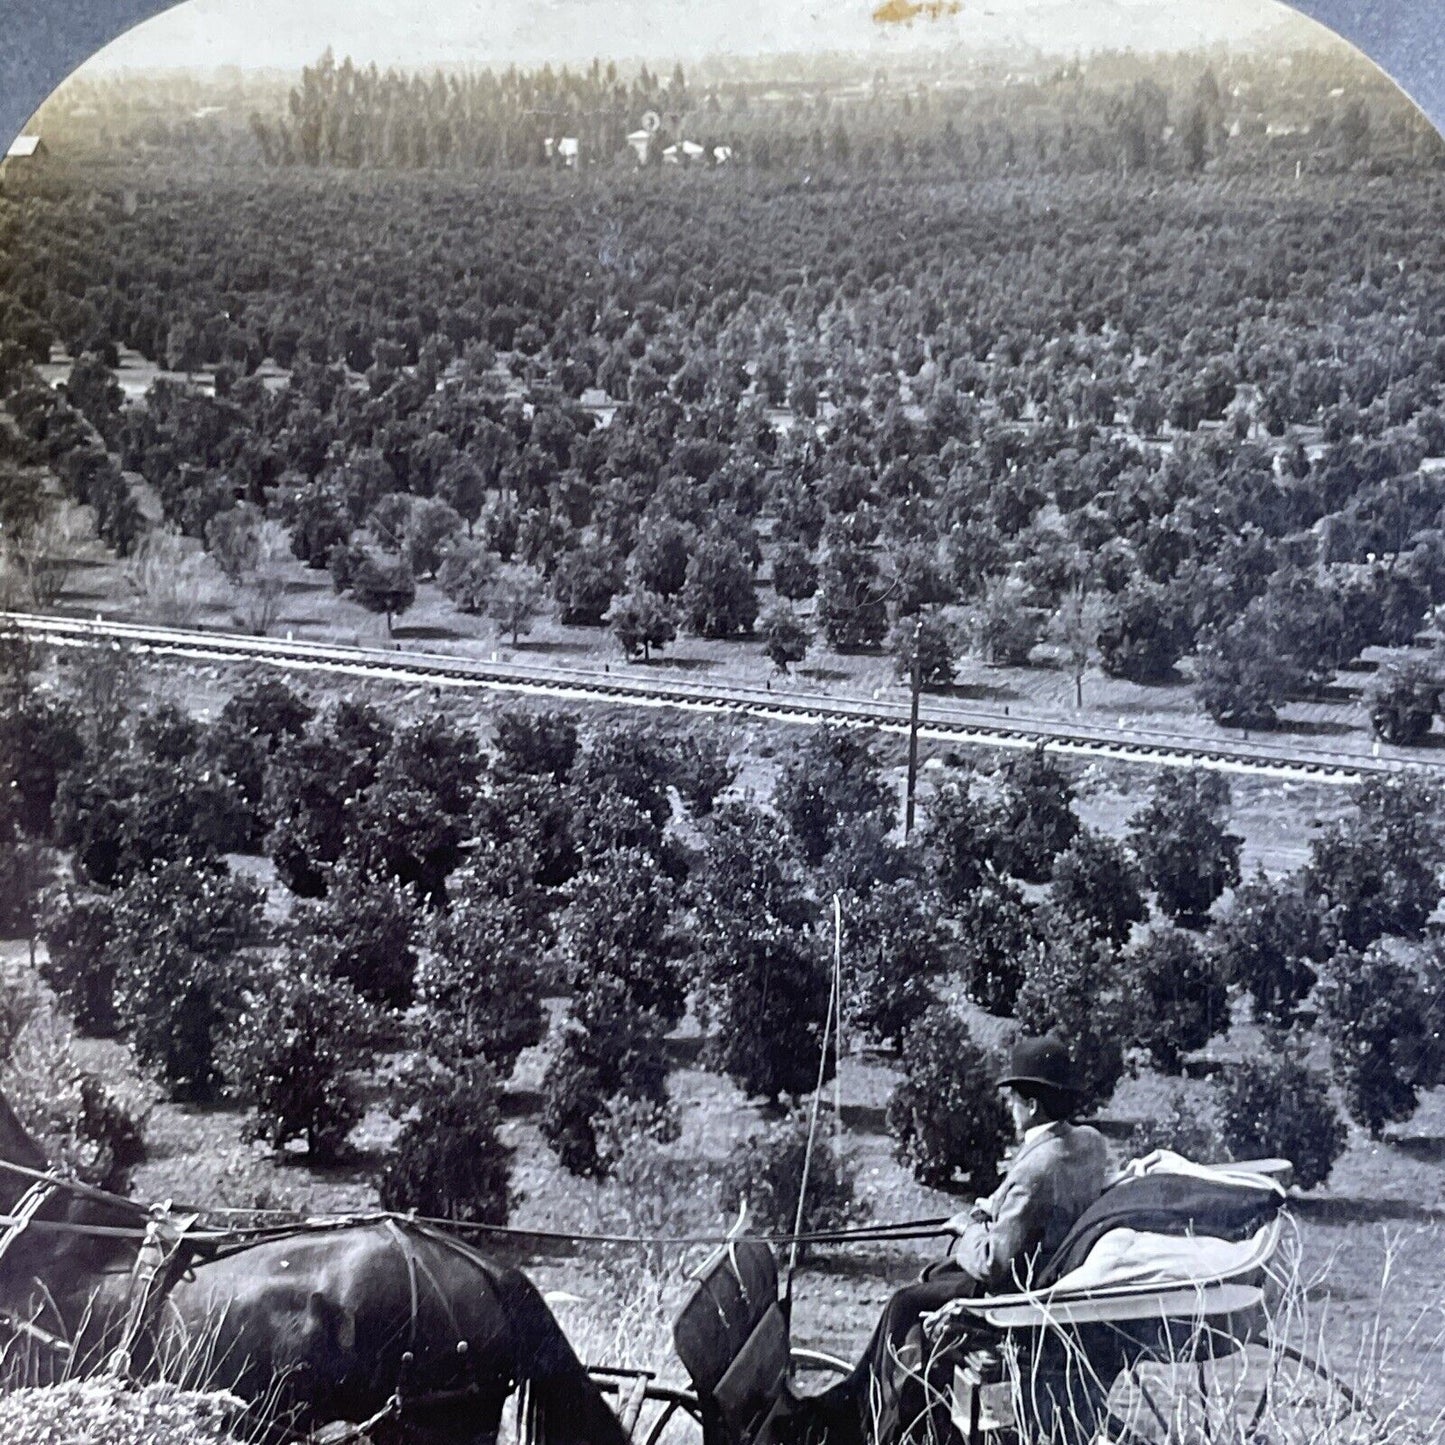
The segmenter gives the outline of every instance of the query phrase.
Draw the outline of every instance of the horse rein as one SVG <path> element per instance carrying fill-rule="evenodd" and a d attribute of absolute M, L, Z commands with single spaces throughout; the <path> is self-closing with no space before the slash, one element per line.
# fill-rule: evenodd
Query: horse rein
<path fill-rule="evenodd" d="M 0 1170 L 39 1183 L 45 1183 L 57 1189 L 63 1189 L 73 1194 L 109 1205 L 122 1207 L 142 1216 L 150 1215 L 150 1207 L 128 1198 L 104 1190 L 78 1179 L 65 1177 L 52 1170 L 41 1170 L 0 1158 Z"/>
<path fill-rule="evenodd" d="M 186 1208 L 185 1238 L 196 1244 L 231 1245 L 243 1249 L 271 1238 L 359 1226 L 389 1225 L 403 1239 L 402 1224 L 449 1234 L 487 1235 L 569 1245 L 706 1247 L 728 1249 L 744 1239 L 774 1246 L 903 1241 L 939 1237 L 946 1216 L 800 1232 L 745 1234 L 737 1223 L 724 1233 L 665 1235 L 610 1233 L 581 1233 L 381 1211 L 354 1214 L 299 1217 L 260 1224 L 193 1229 L 190 1222 L 207 1214 L 273 1214 L 277 1211 Z M 169 1217 L 173 1205 L 147 1205 L 79 1181 L 0 1158 L 0 1170 L 31 1180 L 31 1187 L 10 1215 L 0 1215 L 0 1258 L 26 1228 L 135 1241 L 141 1249 L 155 1240 L 157 1211 Z M 46 1198 L 60 1190 L 137 1215 L 145 1224 L 131 1227 L 34 1218 Z M 414 1302 L 416 1297 L 415 1262 L 406 1250 Z"/>
<path fill-rule="evenodd" d="M 35 1180 L 5 1220 L 5 1232 L 0 1238 L 0 1269 L 3 1269 L 5 1257 L 35 1219 L 35 1215 L 58 1189 L 61 1182 L 57 1176 L 47 1175 Z M 7 1312 L 0 1312 L 0 1322 L 17 1334 L 26 1336 L 57 1353 L 68 1353 L 71 1347 L 68 1340 L 41 1327 L 32 1320 L 25 1320 Z"/>
<path fill-rule="evenodd" d="M 76 1233 L 89 1237 L 119 1237 L 138 1241 L 136 1256 L 129 1273 L 124 1325 L 119 1342 L 110 1355 L 106 1371 L 130 1376 L 133 1350 L 144 1329 L 148 1312 L 156 1297 L 157 1284 L 182 1248 L 196 1215 L 173 1216 L 169 1203 L 148 1207 L 146 1227 L 141 1231 L 37 1219 L 38 1213 L 53 1196 L 69 1188 L 83 1197 L 98 1193 L 108 1202 L 120 1202 L 136 1210 L 143 1207 L 54 1174 L 38 1176 L 9 1215 L 0 1218 L 6 1228 L 0 1238 L 0 1269 L 6 1256 L 28 1228 Z M 71 1350 L 71 1342 L 36 1325 L 0 1311 L 0 1323 L 61 1353 Z M 38 1174 L 21 1166 L 7 1165 L 14 1172 Z"/>
<path fill-rule="evenodd" d="M 3 1266 L 4 1258 L 29 1226 L 40 1209 L 59 1188 L 61 1181 L 56 1175 L 42 1177 L 31 1185 L 5 1221 L 6 1226 L 4 1234 L 0 1238 L 0 1266 Z"/>
<path fill-rule="evenodd" d="M 886 1225 L 849 1227 L 796 1234 L 791 1233 L 666 1235 L 578 1233 L 382 1211 L 368 1213 L 307 1216 L 267 1225 L 216 1227 L 188 1231 L 187 1238 L 196 1243 L 234 1246 L 239 1250 L 274 1239 L 393 1222 L 464 1234 L 502 1237 L 566 1245 L 696 1247 L 724 1248 L 742 1241 L 781 1247 L 796 1241 L 803 1245 L 903 1242 L 936 1238 L 946 1233 L 944 1217 Z M 92 1225 L 60 1220 L 34 1220 L 34 1230 L 145 1242 L 147 1229 Z M 16 1216 L 0 1215 L 0 1229 L 16 1224 Z"/>
<path fill-rule="evenodd" d="M 372 1211 L 363 1213 L 295 1217 L 262 1224 L 202 1228 L 188 1231 L 188 1239 L 208 1243 L 237 1243 L 312 1230 L 324 1230 L 378 1224 L 389 1220 L 460 1233 L 535 1240 L 561 1244 L 589 1244 L 603 1246 L 724 1246 L 742 1239 L 773 1245 L 883 1242 L 935 1238 L 945 1232 L 946 1216 L 791 1233 L 775 1232 L 741 1235 L 733 1231 L 682 1235 L 658 1235 L 615 1233 L 580 1233 L 386 1211 Z M 0 1169 L 133 1213 L 138 1219 L 150 1221 L 154 1207 L 97 1188 L 81 1181 L 41 1172 L 0 1158 Z M 37 1220 L 35 1228 L 144 1241 L 147 1226 L 126 1227 Z M 210 1210 L 188 1205 L 183 1211 L 201 1217 L 208 1215 L 275 1215 L 278 1211 L 256 1211 L 226 1208 Z M 0 1216 L 0 1227 L 11 1226 L 16 1216 Z"/>

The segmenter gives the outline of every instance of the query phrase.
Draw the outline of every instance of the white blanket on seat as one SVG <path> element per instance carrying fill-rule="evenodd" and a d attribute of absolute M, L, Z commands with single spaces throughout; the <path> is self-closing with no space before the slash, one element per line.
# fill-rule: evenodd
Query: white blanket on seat
<path fill-rule="evenodd" d="M 1064 1294 L 1132 1286 L 1200 1285 L 1235 1278 L 1260 1268 L 1273 1253 L 1278 1237 L 1278 1223 L 1272 1221 L 1247 1240 L 1233 1241 L 1199 1233 L 1180 1235 L 1150 1232 L 1120 1226 L 1097 1239 L 1084 1263 L 1051 1284 L 1050 1294 Z M 1158 1150 L 1127 1163 L 1120 1172 L 1121 1179 L 1163 1173 L 1191 1176 L 1226 1185 L 1281 1194 L 1285 1192 L 1277 1182 L 1264 1175 L 1231 1167 L 1199 1164 L 1170 1150 Z"/>
<path fill-rule="evenodd" d="M 1228 1165 L 1206 1165 L 1198 1163 L 1170 1150 L 1158 1149 L 1144 1156 L 1130 1160 L 1119 1171 L 1119 1179 L 1163 1173 L 1188 1176 L 1236 1187 L 1258 1189 L 1283 1195 L 1287 1192 L 1281 1184 L 1268 1175 L 1243 1168 L 1234 1168 Z"/>
<path fill-rule="evenodd" d="M 1205 1235 L 1173 1235 L 1119 1228 L 1100 1236 L 1082 1265 L 1055 1281 L 1047 1292 L 1056 1296 L 1133 1286 L 1201 1285 L 1240 1277 L 1264 1265 L 1274 1251 L 1279 1227 L 1273 1221 L 1248 1239 L 1236 1242 Z"/>

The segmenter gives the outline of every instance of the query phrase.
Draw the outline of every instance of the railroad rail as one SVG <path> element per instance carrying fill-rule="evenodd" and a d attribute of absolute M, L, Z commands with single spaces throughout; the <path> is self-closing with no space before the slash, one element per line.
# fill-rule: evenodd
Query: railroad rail
<path fill-rule="evenodd" d="M 198 662 L 261 664 L 302 673 L 327 673 L 430 686 L 546 696 L 561 701 L 604 702 L 814 726 L 827 724 L 906 734 L 910 728 L 907 702 L 848 696 L 827 696 L 762 687 L 628 676 L 615 671 L 511 661 L 470 659 L 432 652 L 379 648 L 142 625 L 97 618 L 93 620 L 14 612 L 0 614 L 0 624 L 57 647 L 125 646 L 152 656 Z M 1050 751 L 1101 761 L 1197 768 L 1290 781 L 1354 785 L 1368 776 L 1418 770 L 1445 775 L 1445 756 L 1422 754 L 1407 757 L 1395 748 L 1355 752 L 1308 747 L 1295 740 L 1252 738 L 1206 738 L 1149 727 L 1125 728 L 985 710 L 928 699 L 920 707 L 919 736 L 932 741 L 1001 749 L 1030 749 L 1041 743 Z"/>

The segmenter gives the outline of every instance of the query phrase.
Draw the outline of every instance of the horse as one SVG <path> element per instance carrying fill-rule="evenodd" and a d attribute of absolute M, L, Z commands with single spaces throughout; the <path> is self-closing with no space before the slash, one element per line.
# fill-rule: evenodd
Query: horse
<path fill-rule="evenodd" d="M 0 1208 L 12 1222 L 0 1239 L 0 1313 L 11 1337 L 2 1357 L 8 1383 L 38 1383 L 120 1369 L 135 1378 L 230 1392 L 244 1402 L 250 1434 L 279 1443 L 323 1430 L 323 1439 L 356 1437 L 360 1426 L 375 1445 L 495 1445 L 507 1396 L 524 1386 L 535 1438 L 547 1445 L 627 1445 L 627 1436 L 534 1285 L 517 1269 L 496 1264 L 451 1234 L 393 1215 L 303 1224 L 263 1236 L 167 1233 L 167 1218 L 134 1201 L 54 1180 L 41 1149 L 0 1094 Z"/>

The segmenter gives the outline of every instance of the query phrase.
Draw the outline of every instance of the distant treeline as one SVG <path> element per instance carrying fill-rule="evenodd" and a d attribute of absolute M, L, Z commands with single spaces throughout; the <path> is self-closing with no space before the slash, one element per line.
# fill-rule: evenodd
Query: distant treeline
<path fill-rule="evenodd" d="M 641 66 L 629 80 L 613 64 L 594 61 L 588 68 L 417 73 L 361 67 L 327 53 L 292 86 L 239 76 L 209 88 L 193 80 L 160 83 L 80 82 L 63 90 L 41 115 L 44 126 L 70 150 L 200 149 L 277 166 L 478 169 L 565 164 L 554 142 L 574 137 L 579 164 L 663 164 L 663 152 L 677 140 L 701 145 L 700 164 L 715 164 L 720 146 L 728 164 L 861 170 L 939 169 L 954 174 L 1187 173 L 1204 170 L 1395 168 L 1440 164 L 1445 147 L 1425 120 L 1385 78 L 1368 73 L 1349 56 L 1311 50 L 1292 55 L 1102 56 L 1026 77 L 976 65 L 888 74 L 860 67 L 855 77 L 691 81 L 679 65 L 666 78 Z M 654 128 L 644 155 L 627 140 L 645 126 Z"/>

